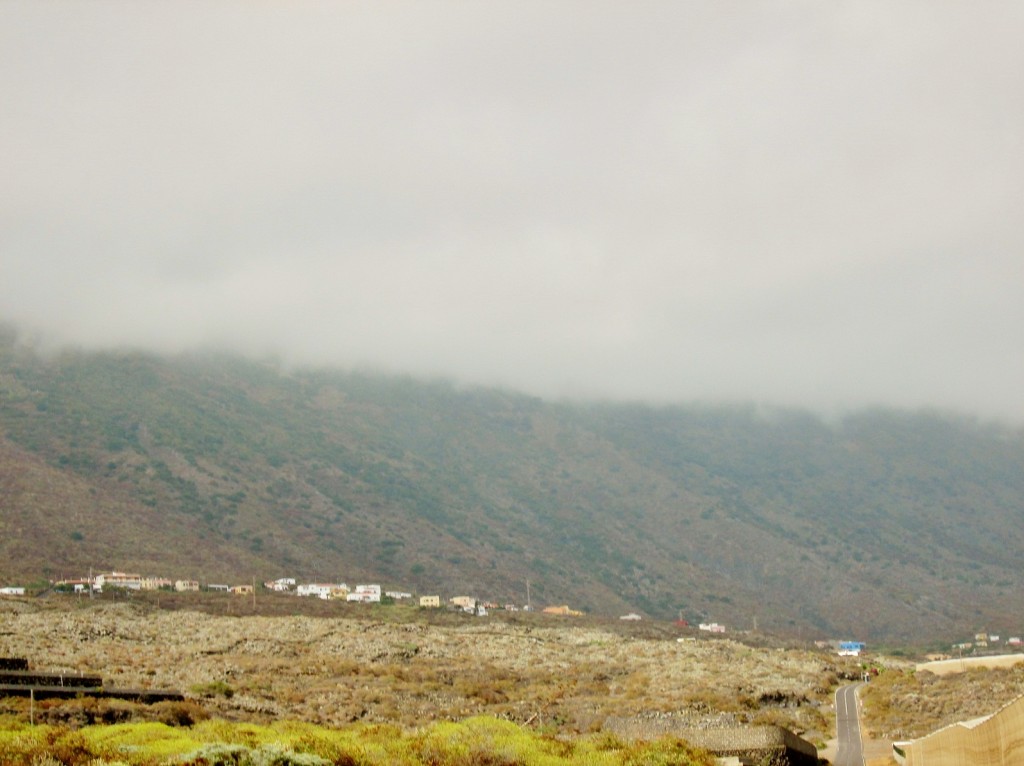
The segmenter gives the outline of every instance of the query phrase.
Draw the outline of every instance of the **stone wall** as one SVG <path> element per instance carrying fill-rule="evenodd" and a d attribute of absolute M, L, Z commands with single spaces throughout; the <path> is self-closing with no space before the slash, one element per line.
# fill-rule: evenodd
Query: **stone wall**
<path fill-rule="evenodd" d="M 608 718 L 602 728 L 626 739 L 654 739 L 667 735 L 681 738 L 695 746 L 709 751 L 720 757 L 737 756 L 745 763 L 778 766 L 817 766 L 818 756 L 815 746 L 788 730 L 780 727 L 770 726 L 694 727 L 690 721 L 666 717 L 646 719 Z"/>

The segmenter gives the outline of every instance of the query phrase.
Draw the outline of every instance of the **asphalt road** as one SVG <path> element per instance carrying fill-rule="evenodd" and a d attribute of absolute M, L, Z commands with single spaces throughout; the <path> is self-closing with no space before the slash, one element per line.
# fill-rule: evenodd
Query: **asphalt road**
<path fill-rule="evenodd" d="M 863 766 L 863 757 L 859 719 L 859 710 L 856 693 L 857 688 L 862 684 L 851 684 L 839 688 L 836 693 L 835 704 L 838 746 L 835 761 L 835 766 Z"/>

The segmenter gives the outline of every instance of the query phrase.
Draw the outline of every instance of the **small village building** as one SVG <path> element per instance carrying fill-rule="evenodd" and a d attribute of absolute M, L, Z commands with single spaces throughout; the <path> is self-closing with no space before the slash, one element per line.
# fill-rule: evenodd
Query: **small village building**
<path fill-rule="evenodd" d="M 63 579 L 54 583 L 54 587 L 66 590 L 71 589 L 73 592 L 78 593 L 88 590 L 93 587 L 93 580 L 88 578 L 81 578 L 77 579 Z"/>
<path fill-rule="evenodd" d="M 245 584 L 243 585 L 237 585 L 230 588 L 230 593 L 237 595 L 250 595 L 254 593 L 254 587 L 250 584 Z"/>
<path fill-rule="evenodd" d="M 264 587 L 269 590 L 276 592 L 288 592 L 296 587 L 296 580 L 293 578 L 279 578 L 272 581 L 268 581 L 264 583 Z"/>
<path fill-rule="evenodd" d="M 174 584 L 175 591 L 180 592 L 188 592 L 199 591 L 200 587 L 199 582 L 195 580 L 177 580 Z"/>
<path fill-rule="evenodd" d="M 163 589 L 170 589 L 173 587 L 173 583 L 170 579 L 157 577 L 143 577 L 141 580 L 141 589 L 145 591 L 153 591 Z"/>
<path fill-rule="evenodd" d="M 542 610 L 543 614 L 566 616 L 582 616 L 583 612 L 571 609 L 568 605 L 561 605 L 559 606 L 551 606 L 547 607 Z"/>
<path fill-rule="evenodd" d="M 348 586 L 344 583 L 310 583 L 297 586 L 296 595 L 304 597 L 317 597 L 324 600 L 337 599 L 344 599 L 348 592 Z"/>
<path fill-rule="evenodd" d="M 844 641 L 839 643 L 838 652 L 838 656 L 860 656 L 861 652 L 865 649 L 865 644 L 862 642 L 850 641 Z"/>
<path fill-rule="evenodd" d="M 465 596 L 457 596 L 450 599 L 450 603 L 455 606 L 465 610 L 471 610 L 476 608 L 477 599 L 475 597 Z"/>
<path fill-rule="evenodd" d="M 348 593 L 346 600 L 351 602 L 372 603 L 379 603 L 381 600 L 381 586 L 378 584 L 357 584 L 353 590 Z"/>
<path fill-rule="evenodd" d="M 98 591 L 102 591 L 103 587 L 114 587 L 135 590 L 142 590 L 142 583 L 143 579 L 141 575 L 114 571 L 109 573 L 104 573 L 96 575 L 93 579 L 94 588 Z"/>
<path fill-rule="evenodd" d="M 431 596 L 421 596 L 419 600 L 419 606 L 423 608 L 440 608 L 440 596 L 436 595 Z"/>
<path fill-rule="evenodd" d="M 6 586 L 4 587 L 0 587 L 0 595 L 11 596 L 21 596 L 25 595 L 26 590 L 24 587 L 14 586 Z"/>

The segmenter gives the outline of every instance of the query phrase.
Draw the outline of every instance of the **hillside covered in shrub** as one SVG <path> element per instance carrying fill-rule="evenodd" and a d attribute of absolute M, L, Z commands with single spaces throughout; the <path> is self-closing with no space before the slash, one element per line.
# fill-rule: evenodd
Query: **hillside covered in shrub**
<path fill-rule="evenodd" d="M 1024 602 L 1019 555 L 1024 546 L 1024 436 L 1020 430 L 931 412 L 861 411 L 829 422 L 806 412 L 747 407 L 665 406 L 545 401 L 518 393 L 345 371 L 296 369 L 215 354 L 165 358 L 134 352 L 41 354 L 6 331 L 0 337 L 0 579 L 23 582 L 119 567 L 165 576 L 243 582 L 287 575 L 314 580 L 372 581 L 425 593 L 464 594 L 524 604 L 529 580 L 534 604 L 566 603 L 591 613 L 683 617 L 814 637 L 847 635 L 869 640 L 927 640 L 981 629 L 1014 633 Z"/>

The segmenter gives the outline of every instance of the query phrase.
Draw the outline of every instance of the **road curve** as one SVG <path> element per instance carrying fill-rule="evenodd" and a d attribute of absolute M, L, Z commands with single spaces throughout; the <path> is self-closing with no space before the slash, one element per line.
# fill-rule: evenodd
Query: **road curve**
<path fill-rule="evenodd" d="M 835 766 L 864 766 L 859 720 L 859 709 L 856 691 L 861 684 L 857 683 L 841 687 L 836 691 L 835 704 L 838 746 L 835 761 Z"/>

